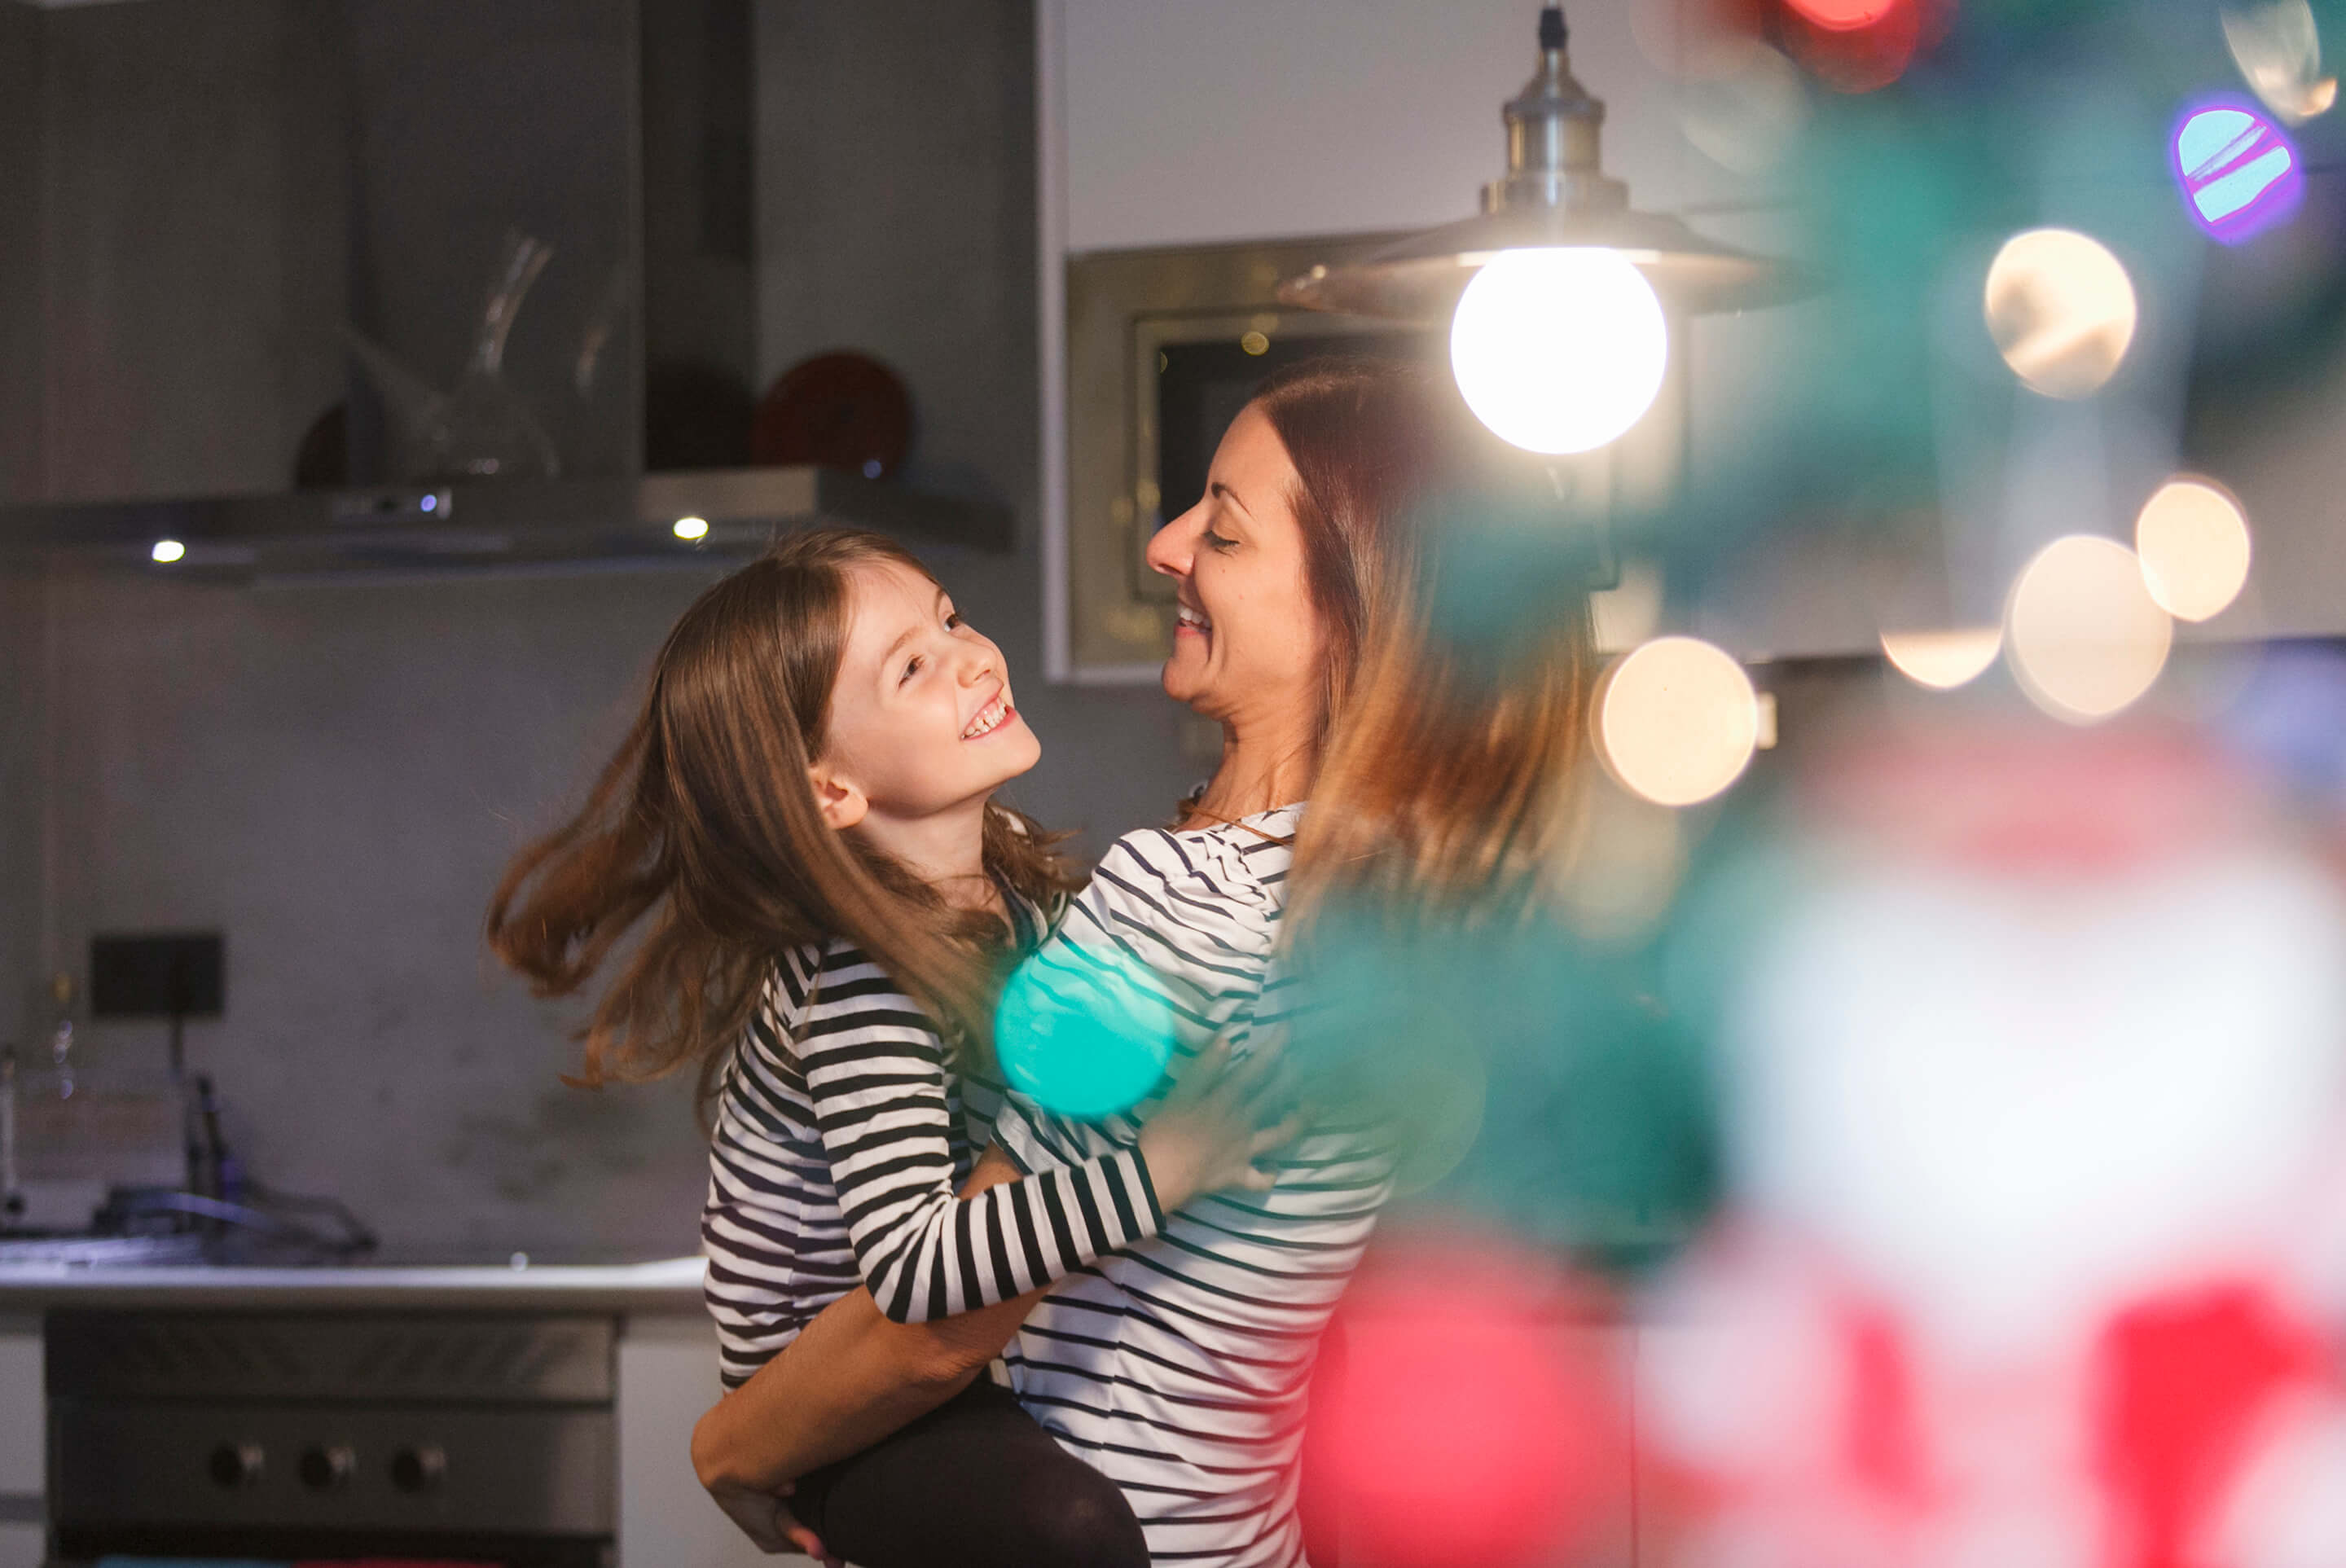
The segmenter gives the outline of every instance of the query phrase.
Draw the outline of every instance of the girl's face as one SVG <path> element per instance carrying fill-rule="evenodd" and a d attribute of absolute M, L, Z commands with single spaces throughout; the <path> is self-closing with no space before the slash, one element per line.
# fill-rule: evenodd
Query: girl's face
<path fill-rule="evenodd" d="M 1174 579 L 1179 609 L 1173 652 L 1162 670 L 1164 690 L 1204 716 L 1232 723 L 1311 724 L 1320 697 L 1323 641 L 1321 622 L 1308 588 L 1303 535 L 1290 501 L 1300 479 L 1268 417 L 1251 404 L 1230 424 L 1211 463 L 1206 496 L 1154 535 L 1145 555 L 1151 568 Z"/>
<path fill-rule="evenodd" d="M 1002 654 L 996 646 L 961 619 L 940 585 L 898 562 L 867 561 L 849 567 L 849 626 L 831 706 L 828 744 L 811 771 L 826 820 L 836 829 L 910 824 L 981 799 L 1040 759 L 1039 742 L 1015 708 Z"/>

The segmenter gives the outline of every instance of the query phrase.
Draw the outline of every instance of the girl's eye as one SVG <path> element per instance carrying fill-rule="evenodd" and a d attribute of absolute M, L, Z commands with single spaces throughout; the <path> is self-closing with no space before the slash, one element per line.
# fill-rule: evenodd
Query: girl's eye
<path fill-rule="evenodd" d="M 925 662 L 923 657 L 916 657 L 908 661 L 903 673 L 900 679 L 900 686 L 909 681 L 923 666 Z"/>
<path fill-rule="evenodd" d="M 945 618 L 944 625 L 949 629 L 958 629 L 965 624 L 964 618 L 956 612 L 949 612 Z"/>

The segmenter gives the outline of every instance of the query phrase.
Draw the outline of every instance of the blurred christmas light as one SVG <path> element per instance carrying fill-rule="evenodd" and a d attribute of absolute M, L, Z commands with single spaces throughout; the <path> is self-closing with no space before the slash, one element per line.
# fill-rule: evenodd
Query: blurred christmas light
<path fill-rule="evenodd" d="M 2067 723 L 2096 723 L 2126 708 L 2150 689 L 2165 667 L 2172 638 L 2171 620 L 2151 597 L 2135 554 L 2109 538 L 2078 535 L 2055 540 L 2033 557 L 2015 583 L 2007 609 L 2005 640 L 2009 661 L 2024 690 L 2043 711 Z"/>
<path fill-rule="evenodd" d="M 1544 248 L 1504 251 L 1482 268 L 1465 288 L 1454 315 L 1450 342 L 1452 365 L 1462 393 L 1477 418 L 1502 438 L 1527 451 L 1554 455 L 1589 452 L 1617 439 L 1643 417 L 1659 392 L 1668 361 L 1668 330 L 1658 299 L 1644 275 L 1617 250 L 1589 248 Z"/>
<path fill-rule="evenodd" d="M 1972 681 L 1992 665 L 2001 649 L 2003 634 L 2001 626 L 1933 630 L 1883 630 L 1879 636 L 1887 660 L 1909 679 L 1934 690 L 1953 690 Z"/>
<path fill-rule="evenodd" d="M 1890 86 L 1904 74 L 1923 42 L 1928 0 L 1785 0 L 1781 39 L 1791 54 L 1824 85 L 1842 94 L 1862 95 Z"/>
<path fill-rule="evenodd" d="M 2235 105 L 2220 104 L 2191 111 L 2179 124 L 2173 137 L 2173 168 L 2195 221 L 2206 233 L 2226 244 L 2239 244 L 2293 217 L 2303 199 L 2304 176 L 2296 148 L 2280 130 L 2255 110 Z"/>
<path fill-rule="evenodd" d="M 1872 26 L 1880 23 L 1902 4 L 1911 4 L 1912 0 L 1786 0 L 1792 9 L 1818 26 L 1831 31 L 1848 31 Z"/>
<path fill-rule="evenodd" d="M 2319 29 L 2309 0 L 2274 0 L 2268 4 L 2228 7 L 2220 14 L 2227 45 L 2244 78 L 2264 104 L 2289 123 L 2298 123 L 2325 112 L 2336 102 L 2337 80 L 2321 75 Z"/>
<path fill-rule="evenodd" d="M 2180 477 L 2163 485 L 2145 505 L 2137 522 L 2136 546 L 2147 592 L 2164 611 L 2180 620 L 2206 621 L 2230 605 L 2248 581 L 2252 545 L 2244 513 L 2233 496 L 2211 481 Z"/>
<path fill-rule="evenodd" d="M 1647 643 L 1617 662 L 1602 680 L 1596 700 L 1596 748 L 1606 767 L 1626 789 L 1663 806 L 1685 807 L 1708 799 L 1730 787 L 1749 764 L 1760 738 L 1760 704 L 1749 678 L 1733 657 L 1711 644 L 1687 636 L 1667 636 Z"/>
<path fill-rule="evenodd" d="M 1086 952 L 1070 951 L 1048 963 L 1032 958 L 1011 975 L 996 1008 L 996 1039 L 1000 1065 L 1009 1083 L 1050 1111 L 1071 1116 L 1101 1116 L 1131 1108 L 1158 1086 L 1173 1056 L 1174 1034 L 1172 1009 L 1141 965 L 1130 961 L 1096 962 Z"/>
<path fill-rule="evenodd" d="M 2137 321 L 2137 300 L 2125 268 L 2107 249 L 2086 235 L 2062 229 L 2040 229 L 2015 235 L 2002 247 L 1988 272 L 1984 305 L 1987 330 L 2008 365 L 2032 389 L 2049 397 L 2077 400 L 2096 393 L 2116 371 L 2131 345 Z"/>

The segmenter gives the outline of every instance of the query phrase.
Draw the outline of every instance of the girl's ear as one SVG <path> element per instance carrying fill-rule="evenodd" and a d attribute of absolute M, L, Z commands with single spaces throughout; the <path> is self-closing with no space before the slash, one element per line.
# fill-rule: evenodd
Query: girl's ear
<path fill-rule="evenodd" d="M 809 775 L 820 812 L 828 827 L 838 832 L 854 827 L 862 820 L 869 809 L 868 796 L 851 781 L 837 776 L 822 765 L 810 766 Z"/>

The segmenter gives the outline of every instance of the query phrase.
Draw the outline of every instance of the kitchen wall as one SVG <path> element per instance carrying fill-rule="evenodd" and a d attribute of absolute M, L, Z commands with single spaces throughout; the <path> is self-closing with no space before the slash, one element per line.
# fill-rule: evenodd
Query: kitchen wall
<path fill-rule="evenodd" d="M 40 33 L 37 15 L 26 7 L 0 5 L 0 503 L 40 495 L 40 273 L 41 235 L 38 169 Z"/>
<path fill-rule="evenodd" d="M 40 940 L 72 958 L 96 930 L 217 926 L 229 939 L 229 1015 L 189 1028 L 190 1060 L 218 1078 L 254 1173 L 278 1186 L 342 1195 L 398 1246 L 672 1252 L 691 1247 L 703 1156 L 683 1084 L 586 1093 L 556 1081 L 570 1058 L 560 1010 L 540 1007 L 484 964 L 477 933 L 487 892 L 505 857 L 575 798 L 625 722 L 645 659 L 708 574 L 683 572 L 222 590 L 67 574 L 0 594 L 0 964 L 15 996 L 38 979 Z M 856 346 L 897 364 L 915 392 L 921 427 L 912 480 L 1001 498 L 1019 512 L 1022 544 L 1008 556 L 933 552 L 939 571 L 1005 651 L 1046 761 L 1014 795 L 1050 821 L 1090 829 L 1089 845 L 1162 810 L 1186 782 L 1176 710 L 1155 692 L 1050 689 L 1039 678 L 1032 27 L 1028 0 L 981 0 L 947 8 L 883 0 L 850 7 L 766 0 L 758 10 L 762 373 L 828 347 Z M 127 1074 L 161 1063 L 162 1025 L 123 1023 L 87 1032 L 97 1069 Z M 21 914 L 44 820 L 56 879 L 34 937 Z"/>

